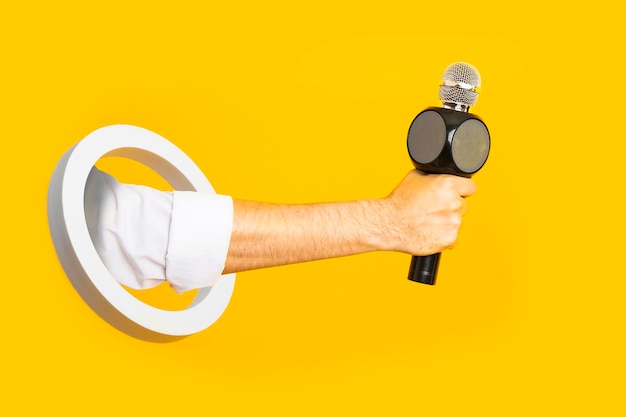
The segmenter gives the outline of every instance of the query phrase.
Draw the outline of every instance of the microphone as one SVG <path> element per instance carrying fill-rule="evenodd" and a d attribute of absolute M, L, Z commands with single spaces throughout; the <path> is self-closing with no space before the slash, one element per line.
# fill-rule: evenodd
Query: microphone
<path fill-rule="evenodd" d="M 458 62 L 448 66 L 444 72 L 439 90 L 439 97 L 442 102 L 442 107 L 429 107 L 418 114 L 410 125 L 407 141 L 409 155 L 415 167 L 429 174 L 450 174 L 469 178 L 485 165 L 490 149 L 490 134 L 485 124 L 479 116 L 469 113 L 469 108 L 476 103 L 481 85 L 481 78 L 477 69 L 468 63 Z M 435 284 L 441 252 L 433 255 L 412 257 L 408 280 L 431 285 Z"/>

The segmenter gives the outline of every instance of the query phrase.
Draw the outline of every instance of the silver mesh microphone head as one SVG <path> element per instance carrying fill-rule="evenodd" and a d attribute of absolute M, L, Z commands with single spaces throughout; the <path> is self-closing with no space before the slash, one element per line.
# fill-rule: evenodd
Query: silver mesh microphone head
<path fill-rule="evenodd" d="M 439 98 L 443 103 L 443 107 L 464 111 L 468 111 L 470 106 L 473 106 L 477 100 L 481 83 L 481 78 L 479 73 L 475 67 L 470 64 L 462 62 L 458 62 L 452 64 L 445 69 L 442 79 L 443 81 L 439 91 Z"/>

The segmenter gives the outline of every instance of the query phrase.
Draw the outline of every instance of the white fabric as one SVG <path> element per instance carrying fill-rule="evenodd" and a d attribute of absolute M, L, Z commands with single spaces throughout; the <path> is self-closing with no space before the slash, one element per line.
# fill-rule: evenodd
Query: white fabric
<path fill-rule="evenodd" d="M 94 167 L 90 173 L 85 190 L 85 209 L 88 228 L 97 252 L 105 265 L 117 281 L 131 288 L 144 289 L 153 287 L 167 280 L 175 291 L 182 292 L 192 289 L 213 286 L 220 277 L 224 267 L 232 229 L 233 204 L 230 196 L 184 191 L 164 192 L 143 186 L 119 183 L 116 179 Z"/>

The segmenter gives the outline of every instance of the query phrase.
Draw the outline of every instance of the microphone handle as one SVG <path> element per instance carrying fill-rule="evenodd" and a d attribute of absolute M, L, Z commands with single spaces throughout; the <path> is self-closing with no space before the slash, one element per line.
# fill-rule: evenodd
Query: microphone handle
<path fill-rule="evenodd" d="M 415 282 L 431 285 L 435 285 L 436 278 L 441 252 L 426 256 L 413 256 L 412 258 L 408 276 L 408 279 Z"/>

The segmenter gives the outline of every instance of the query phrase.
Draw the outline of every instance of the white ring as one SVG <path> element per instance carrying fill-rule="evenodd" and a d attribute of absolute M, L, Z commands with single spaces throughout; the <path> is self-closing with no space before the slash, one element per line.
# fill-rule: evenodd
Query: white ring
<path fill-rule="evenodd" d="M 52 176 L 48 192 L 48 219 L 52 237 L 57 254 L 67 276 L 81 296 L 93 310 L 113 326 L 137 338 L 153 341 L 166 341 L 186 336 L 204 330 L 216 321 L 228 306 L 234 288 L 235 274 L 223 275 L 214 287 L 201 289 L 189 307 L 185 310 L 167 311 L 146 304 L 135 298 L 116 282 L 101 260 L 90 238 L 85 217 L 84 204 L 85 187 L 89 172 L 100 158 L 108 156 L 123 156 L 144 164 L 158 173 L 176 190 L 215 193 L 214 189 L 201 171 L 188 156 L 166 139 L 146 129 L 129 125 L 111 125 L 94 131 L 66 152 L 58 163 Z"/>

